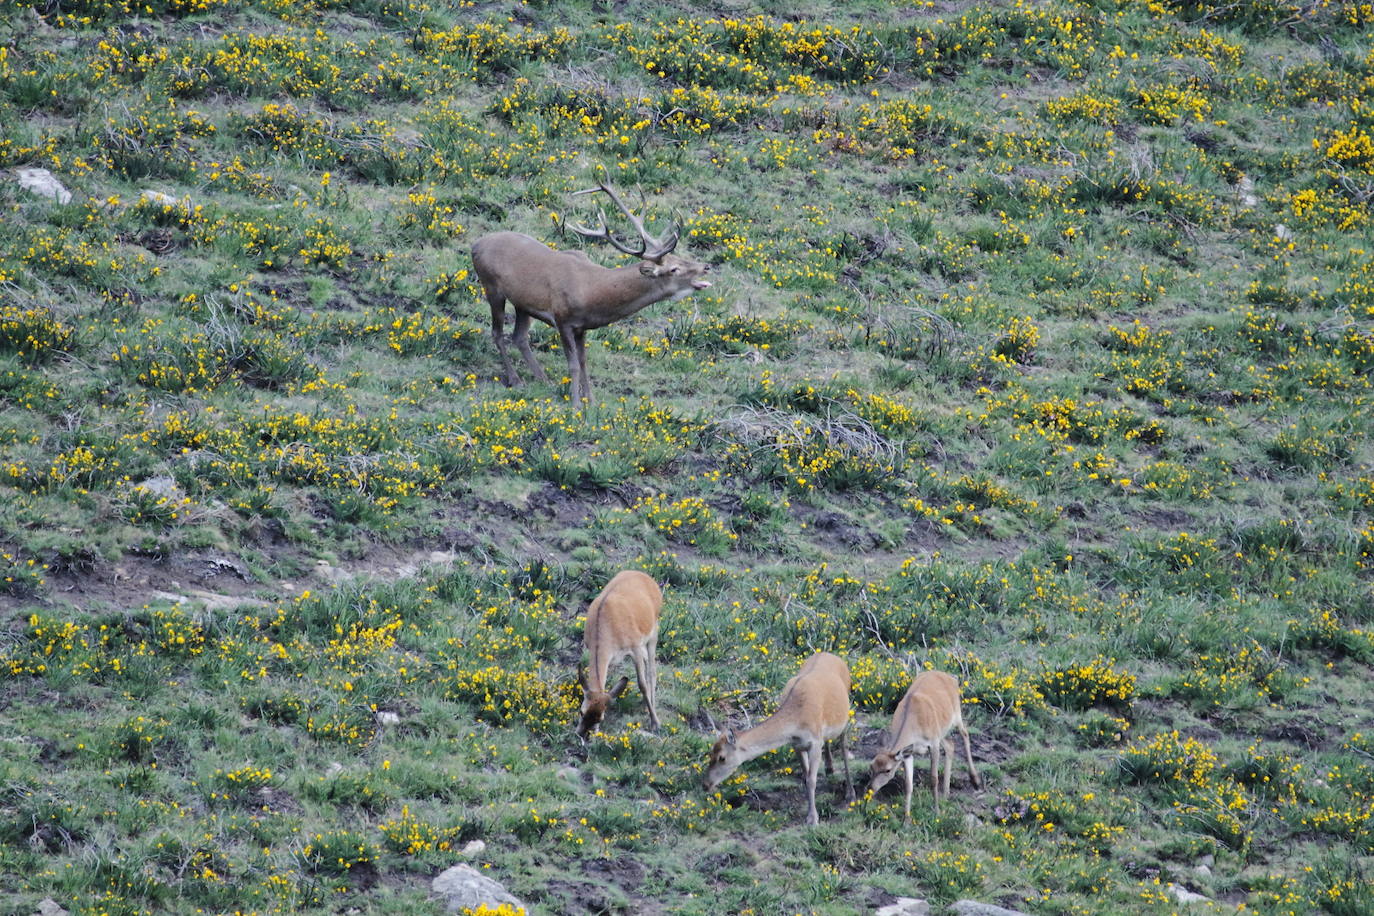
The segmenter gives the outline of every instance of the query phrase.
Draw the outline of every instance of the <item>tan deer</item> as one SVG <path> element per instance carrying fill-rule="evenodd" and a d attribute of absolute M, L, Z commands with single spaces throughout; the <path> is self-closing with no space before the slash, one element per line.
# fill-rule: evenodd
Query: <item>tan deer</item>
<path fill-rule="evenodd" d="M 541 381 L 549 380 L 531 352 L 528 336 L 532 319 L 537 319 L 557 329 L 566 355 L 571 383 L 570 397 L 575 403 L 592 398 L 586 368 L 585 333 L 633 315 L 649 305 L 667 299 L 676 300 L 712 285 L 705 277 L 710 266 L 671 254 L 680 236 L 676 226 L 665 239 L 655 239 L 605 181 L 596 187 L 576 194 L 605 192 L 633 225 L 641 240 L 637 248 L 622 243 L 607 227 L 604 211 L 599 211 L 600 229 L 593 230 L 579 225 L 567 225 L 584 238 L 607 242 L 621 252 L 640 259 L 639 264 L 610 269 L 593 262 L 582 252 L 555 250 L 527 235 L 505 231 L 482 236 L 472 247 L 473 265 L 491 307 L 493 337 L 501 359 L 504 383 L 510 388 L 517 378 L 508 356 L 504 335 L 505 304 L 509 302 L 516 312 L 511 339 L 534 375 Z"/>
<path fill-rule="evenodd" d="M 617 573 L 588 607 L 583 641 L 589 657 L 589 668 L 579 668 L 579 681 L 585 691 L 576 731 L 579 738 L 585 738 L 602 720 L 611 703 L 623 693 L 629 682 L 628 676 L 623 677 L 613 690 L 607 692 L 605 685 L 610 667 L 628 654 L 633 660 L 639 688 L 647 704 L 651 726 L 657 730 L 659 722 L 656 712 L 656 646 L 662 594 L 655 580 L 641 571 L 628 570 Z"/>
<path fill-rule="evenodd" d="M 905 770 L 905 822 L 910 822 L 914 774 L 914 756 L 921 753 L 930 754 L 930 777 L 935 807 L 938 813 L 940 794 L 937 780 L 941 746 L 945 751 L 944 795 L 949 795 L 954 753 L 953 743 L 946 736 L 954 728 L 961 734 L 972 782 L 980 789 L 982 784 L 973 762 L 968 732 L 963 721 L 959 682 L 949 674 L 936 671 L 924 671 L 918 674 L 896 709 L 885 749 L 877 754 L 871 766 L 868 792 L 875 792 L 891 780 L 900 761 Z"/>
<path fill-rule="evenodd" d="M 709 793 L 742 764 L 767 752 L 789 744 L 797 749 L 808 794 L 807 824 L 819 824 L 815 797 L 818 772 L 823 754 L 828 774 L 833 774 L 833 759 L 827 741 L 838 740 L 845 773 L 846 799 L 852 802 L 855 797 L 850 775 L 844 737 L 849 724 L 849 691 L 851 679 L 847 664 L 836 655 L 823 652 L 812 656 L 785 686 L 776 712 L 757 726 L 741 732 L 727 731 L 718 738 L 710 753 L 708 770 L 702 784 Z"/>

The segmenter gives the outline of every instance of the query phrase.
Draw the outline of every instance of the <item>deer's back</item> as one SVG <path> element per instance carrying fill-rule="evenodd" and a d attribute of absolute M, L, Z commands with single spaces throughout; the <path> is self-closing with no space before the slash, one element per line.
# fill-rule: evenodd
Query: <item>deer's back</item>
<path fill-rule="evenodd" d="M 916 677 L 894 713 L 893 738 L 896 743 L 914 737 L 935 740 L 947 733 L 961 717 L 961 704 L 958 681 L 949 674 L 936 671 L 923 671 Z"/>
<path fill-rule="evenodd" d="M 807 660 L 799 672 L 788 684 L 781 699 L 777 715 L 791 717 L 806 730 L 828 737 L 835 735 L 848 724 L 851 674 L 844 660 L 830 653 L 818 653 Z"/>
<path fill-rule="evenodd" d="M 662 602 L 662 593 L 654 579 L 646 574 L 635 570 L 625 570 L 614 576 L 593 601 L 588 611 L 584 642 L 590 647 L 598 639 L 608 648 L 632 645 L 642 642 L 657 628 Z"/>

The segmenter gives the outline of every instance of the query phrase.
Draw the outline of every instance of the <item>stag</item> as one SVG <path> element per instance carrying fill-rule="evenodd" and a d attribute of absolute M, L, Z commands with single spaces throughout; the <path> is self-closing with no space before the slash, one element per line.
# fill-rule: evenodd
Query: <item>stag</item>
<path fill-rule="evenodd" d="M 576 194 L 605 193 L 635 228 L 640 240 L 637 248 L 627 244 L 608 229 L 604 210 L 598 209 L 600 228 L 564 224 L 586 239 L 606 242 L 622 253 L 641 259 L 638 264 L 609 269 L 593 262 L 582 252 L 554 250 L 528 235 L 504 230 L 478 238 L 472 249 L 473 265 L 491 307 L 493 337 L 502 363 L 504 384 L 512 387 L 518 379 L 509 358 L 504 337 L 505 306 L 508 301 L 516 312 L 511 338 L 532 373 L 541 381 L 549 381 L 530 349 L 528 334 L 532 319 L 537 319 L 557 329 L 565 351 L 571 383 L 570 397 L 575 403 L 592 399 L 586 367 L 585 332 L 626 318 L 652 304 L 667 299 L 676 300 L 712 285 L 705 277 L 710 266 L 671 254 L 680 237 L 676 225 L 663 239 L 654 238 L 606 182 Z"/>

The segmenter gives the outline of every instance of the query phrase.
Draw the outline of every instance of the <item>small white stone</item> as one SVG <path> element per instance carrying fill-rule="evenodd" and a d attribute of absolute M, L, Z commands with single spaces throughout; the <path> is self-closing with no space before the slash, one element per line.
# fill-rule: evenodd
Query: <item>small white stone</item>
<path fill-rule="evenodd" d="M 382 710 L 376 713 L 376 721 L 381 726 L 394 726 L 400 723 L 400 717 L 396 712 Z"/>
<path fill-rule="evenodd" d="M 68 204 L 73 196 L 49 170 L 38 168 L 24 168 L 17 171 L 18 184 L 23 188 L 38 196 L 47 197 L 61 204 Z"/>
<path fill-rule="evenodd" d="M 1294 237 L 1292 231 L 1284 224 L 1277 224 L 1274 229 L 1275 237 L 1281 241 L 1291 241 Z"/>
<path fill-rule="evenodd" d="M 1195 865 L 1194 872 L 1199 876 L 1205 878 L 1210 878 L 1212 874 L 1211 868 L 1204 864 Z"/>
<path fill-rule="evenodd" d="M 461 855 L 465 857 L 475 857 L 481 855 L 487 848 L 484 841 L 477 839 L 469 842 L 462 848 Z"/>

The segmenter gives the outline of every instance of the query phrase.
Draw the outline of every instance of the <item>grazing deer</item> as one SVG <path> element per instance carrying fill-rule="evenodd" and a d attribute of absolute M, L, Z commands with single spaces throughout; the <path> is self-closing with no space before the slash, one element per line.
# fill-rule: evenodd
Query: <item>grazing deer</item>
<path fill-rule="evenodd" d="M 649 235 L 643 224 L 605 182 L 577 194 L 605 192 L 636 229 L 641 241 L 636 249 L 621 242 L 607 227 L 604 211 L 599 211 L 600 229 L 593 230 L 576 224 L 569 227 L 585 238 L 607 242 L 621 252 L 640 259 L 638 264 L 611 269 L 592 262 L 583 252 L 554 250 L 526 234 L 504 231 L 480 237 L 472 247 L 472 261 L 491 307 L 493 337 L 502 362 L 504 383 L 509 387 L 517 382 L 503 336 L 506 301 L 515 309 L 515 322 L 511 339 L 534 375 L 541 381 L 549 380 L 530 349 L 528 333 L 533 318 L 557 329 L 566 355 L 571 383 L 570 397 L 575 403 L 592 398 L 586 369 L 585 332 L 631 316 L 651 304 L 667 299 L 679 299 L 712 285 L 705 277 L 710 266 L 671 254 L 680 237 L 677 226 L 662 241 Z"/>
<path fill-rule="evenodd" d="M 606 691 L 605 686 L 610 667 L 628 654 L 634 663 L 639 688 L 647 704 L 652 727 L 658 729 L 659 722 L 656 712 L 656 646 L 662 594 L 655 580 L 641 571 L 627 570 L 616 574 L 589 606 L 584 633 L 590 668 L 579 668 L 579 681 L 585 691 L 576 731 L 579 738 L 585 738 L 602 720 L 609 705 L 624 692 L 629 682 L 628 676 L 623 677 L 612 691 Z"/>
<path fill-rule="evenodd" d="M 833 774 L 833 759 L 827 741 L 838 739 L 845 772 L 846 798 L 852 802 L 855 797 L 850 775 L 844 738 L 849 722 L 849 692 L 851 677 L 846 663 L 836 655 L 822 652 L 812 656 L 785 686 L 776 712 L 757 726 L 741 732 L 725 731 L 712 747 L 703 787 L 709 793 L 743 763 L 789 743 L 797 749 L 808 793 L 808 825 L 819 824 L 815 796 L 818 772 L 823 753 L 828 773 Z"/>
<path fill-rule="evenodd" d="M 868 792 L 875 792 L 891 780 L 900 761 L 905 767 L 905 822 L 910 822 L 914 774 L 914 758 L 916 754 L 928 752 L 930 756 L 930 777 L 935 806 L 938 814 L 940 793 L 937 780 L 941 746 L 946 756 L 943 791 L 949 795 L 954 753 L 953 743 L 946 736 L 954 728 L 961 734 L 972 781 L 980 789 L 982 784 L 973 762 L 968 733 L 963 721 L 958 681 L 949 674 L 936 671 L 924 671 L 918 674 L 896 709 L 886 748 L 877 754 L 871 766 Z"/>

